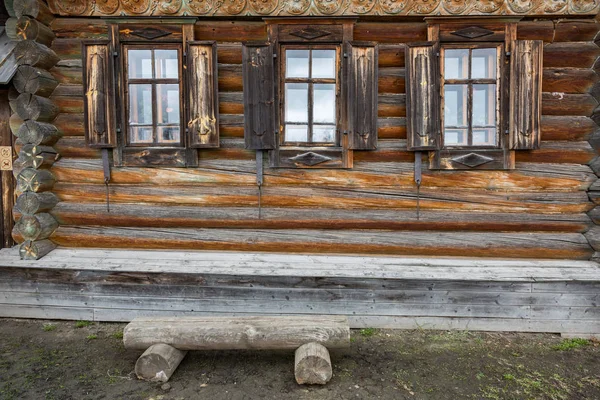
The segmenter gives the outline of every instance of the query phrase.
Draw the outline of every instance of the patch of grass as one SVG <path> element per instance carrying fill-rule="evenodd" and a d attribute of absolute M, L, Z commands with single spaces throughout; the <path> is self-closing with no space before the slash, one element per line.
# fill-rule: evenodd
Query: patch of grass
<path fill-rule="evenodd" d="M 377 329 L 375 328 L 364 328 L 359 331 L 359 334 L 364 337 L 369 337 L 373 336 L 377 333 Z"/>
<path fill-rule="evenodd" d="M 94 340 L 98 338 L 99 337 L 95 334 L 91 334 L 86 337 L 89 340 Z"/>
<path fill-rule="evenodd" d="M 515 380 L 515 376 L 509 373 L 505 374 L 504 373 L 503 378 L 504 380 L 511 381 Z"/>
<path fill-rule="evenodd" d="M 484 378 L 485 378 L 485 374 L 482 372 L 478 372 L 476 375 L 476 379 L 480 380 Z"/>
<path fill-rule="evenodd" d="M 590 345 L 590 341 L 588 339 L 578 338 L 575 338 L 571 339 L 564 339 L 560 344 L 553 346 L 552 347 L 553 350 L 562 351 L 566 351 Z"/>
<path fill-rule="evenodd" d="M 87 327 L 93 324 L 94 323 L 90 321 L 86 321 L 80 320 L 75 323 L 75 327 L 79 329 L 80 328 Z"/>
<path fill-rule="evenodd" d="M 119 331 L 114 333 L 111 335 L 114 339 L 123 339 L 123 331 Z"/>
<path fill-rule="evenodd" d="M 49 324 L 44 324 L 42 329 L 46 332 L 50 332 L 55 330 L 57 329 L 57 325 L 48 323 Z"/>

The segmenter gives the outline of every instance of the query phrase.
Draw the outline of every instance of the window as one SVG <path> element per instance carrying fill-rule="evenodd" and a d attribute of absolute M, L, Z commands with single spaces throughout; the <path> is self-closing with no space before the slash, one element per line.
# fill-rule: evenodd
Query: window
<path fill-rule="evenodd" d="M 456 22 L 442 18 L 429 20 L 428 42 L 407 43 L 406 67 L 407 149 L 415 151 L 429 151 L 429 169 L 486 169 L 490 170 L 513 169 L 515 165 L 515 150 L 530 150 L 539 148 L 540 140 L 542 59 L 543 42 L 531 40 L 517 40 L 517 26 L 516 22 L 476 21 Z"/>
<path fill-rule="evenodd" d="M 141 145 L 166 146 L 181 145 L 181 123 L 182 117 L 181 108 L 181 75 L 180 66 L 181 50 L 180 46 L 169 46 L 165 46 L 149 48 L 138 46 L 125 46 L 126 83 L 125 88 L 126 95 L 127 135 L 128 145 Z"/>
<path fill-rule="evenodd" d="M 354 150 L 375 150 L 377 145 L 378 67 L 378 47 L 376 42 L 353 42 L 353 31 L 354 19 L 343 18 L 307 25 L 305 19 L 275 19 L 267 20 L 269 42 L 243 42 L 244 130 L 245 148 L 259 151 L 267 150 L 271 167 L 290 168 L 352 168 Z M 257 158 L 260 162 L 262 152 Z"/>
<path fill-rule="evenodd" d="M 198 149 L 219 147 L 219 128 L 216 41 L 194 41 L 194 24 L 168 23 L 163 19 L 161 24 L 151 27 L 134 23 L 109 23 L 109 39 L 83 41 L 84 103 L 86 140 L 90 148 L 113 148 L 113 166 L 155 166 L 192 167 L 198 165 Z"/>
<path fill-rule="evenodd" d="M 282 69 L 283 77 L 282 103 L 284 127 L 282 138 L 282 144 L 287 145 L 307 146 L 316 145 L 336 145 L 339 141 L 337 137 L 338 127 L 338 97 L 339 92 L 338 83 L 338 70 L 339 48 L 310 46 L 306 47 L 294 47 L 290 46 L 282 48 L 284 55 Z"/>
<path fill-rule="evenodd" d="M 495 147 L 499 144 L 500 98 L 500 72 L 498 60 L 501 53 L 501 46 L 477 45 L 468 47 L 447 45 L 442 47 L 441 54 L 441 90 L 443 111 L 442 115 L 443 139 L 442 147 L 465 146 Z"/>

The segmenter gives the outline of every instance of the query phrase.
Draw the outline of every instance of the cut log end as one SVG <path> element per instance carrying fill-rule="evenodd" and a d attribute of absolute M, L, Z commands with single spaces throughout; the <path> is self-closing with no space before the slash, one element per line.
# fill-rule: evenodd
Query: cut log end
<path fill-rule="evenodd" d="M 298 348 L 295 353 L 295 378 L 298 384 L 313 384 L 325 385 L 332 377 L 332 366 L 329 353 L 326 347 L 316 342 L 312 342 L 303 345 Z"/>
<path fill-rule="evenodd" d="M 135 366 L 135 372 L 138 378 L 144 380 L 156 382 L 167 382 L 185 356 L 187 352 L 179 350 L 166 344 L 156 344 L 149 347 L 138 359 Z"/>
<path fill-rule="evenodd" d="M 57 247 L 52 241 L 45 239 L 47 240 L 33 241 L 27 240 L 21 244 L 19 250 L 20 258 L 24 260 L 37 260 L 39 259 L 53 250 Z"/>

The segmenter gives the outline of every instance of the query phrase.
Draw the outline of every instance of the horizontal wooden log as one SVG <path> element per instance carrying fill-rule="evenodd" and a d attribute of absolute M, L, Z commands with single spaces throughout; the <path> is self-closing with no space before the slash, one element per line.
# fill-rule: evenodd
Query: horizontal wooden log
<path fill-rule="evenodd" d="M 57 128 L 52 124 L 30 120 L 28 120 L 20 126 L 18 130 L 15 134 L 16 137 L 20 139 L 22 143 L 36 145 L 36 146 L 41 145 L 51 146 L 57 142 L 62 135 L 59 133 Z"/>
<path fill-rule="evenodd" d="M 230 318 L 226 317 L 202 318 L 195 317 L 181 318 L 137 318 L 125 327 L 123 338 L 125 349 L 144 349 L 155 344 L 164 343 L 181 350 L 198 350 L 295 349 L 305 343 L 316 342 L 331 348 L 344 348 L 350 346 L 350 329 L 346 317 L 326 316 L 296 316 L 292 317 L 280 316 L 267 316 L 263 317 L 248 317 Z"/>
<path fill-rule="evenodd" d="M 589 94 L 572 94 L 555 92 L 553 93 L 542 93 L 542 115 L 581 116 L 590 116 L 598 105 L 598 102 Z"/>
<path fill-rule="evenodd" d="M 75 84 L 82 85 L 83 81 L 83 77 L 81 65 L 81 59 L 75 60 L 63 60 L 53 67 L 50 71 L 57 81 L 62 84 Z"/>
<path fill-rule="evenodd" d="M 47 240 L 33 241 L 26 241 L 22 243 L 19 247 L 19 252 L 21 259 L 28 260 L 37 260 L 41 258 L 53 250 L 57 247 L 51 240 Z"/>
<path fill-rule="evenodd" d="M 354 40 L 363 41 L 376 41 L 380 43 L 397 43 L 418 42 L 427 40 L 427 24 L 423 22 L 380 23 L 378 22 L 357 22 L 354 27 Z"/>
<path fill-rule="evenodd" d="M 543 53 L 543 64 L 544 68 L 592 68 L 597 59 L 600 55 L 600 48 L 593 43 L 584 43 L 579 42 L 575 43 L 553 43 L 544 46 Z"/>
<path fill-rule="evenodd" d="M 400 231 L 391 232 L 381 231 L 369 231 L 369 240 L 365 241 L 360 231 L 304 230 L 289 231 L 281 230 L 266 230 L 258 232 L 254 230 L 198 229 L 167 229 L 153 230 L 134 228 L 74 227 L 60 226 L 51 238 L 58 245 L 75 247 L 132 248 L 263 251 L 364 254 L 431 255 L 482 257 L 503 257 L 528 258 L 589 259 L 594 253 L 583 234 L 565 233 L 558 234 L 542 233 L 488 233 L 484 237 L 477 233 L 414 232 Z"/>
<path fill-rule="evenodd" d="M 174 347 L 161 343 L 150 346 L 138 359 L 135 365 L 135 372 L 138 379 L 156 382 L 167 382 L 185 356 L 187 352 L 175 349 Z"/>
<path fill-rule="evenodd" d="M 33 67 L 47 70 L 53 67 L 59 60 L 59 58 L 53 50 L 42 44 L 32 40 L 25 40 L 17 43 L 14 52 L 18 65 L 27 65 Z"/>
<path fill-rule="evenodd" d="M 31 192 L 25 192 L 18 196 L 15 207 L 16 207 L 15 214 L 23 213 L 26 214 L 34 214 L 48 211 L 55 207 L 58 202 L 56 195 L 51 192 L 43 192 L 39 193 Z"/>
<path fill-rule="evenodd" d="M 589 211 L 594 206 L 589 201 L 585 192 L 511 192 L 509 196 L 506 192 L 455 189 L 450 193 L 443 189 L 421 189 L 419 197 L 416 188 L 396 189 L 375 188 L 371 189 L 333 189 L 300 187 L 264 187 L 260 205 L 265 208 L 300 208 L 313 209 L 317 208 L 347 210 L 405 210 L 416 212 L 418 196 L 421 211 L 433 211 L 546 214 L 553 213 L 575 214 Z M 129 203 L 161 205 L 225 207 L 258 207 L 258 194 L 256 188 L 251 186 L 238 186 L 234 190 L 227 186 L 203 186 L 202 189 L 184 186 L 158 187 L 109 185 L 110 204 Z M 78 203 L 88 202 L 106 204 L 106 188 L 102 185 L 76 184 L 59 183 L 54 186 L 53 192 L 63 201 Z"/>
<path fill-rule="evenodd" d="M 544 142 L 539 150 L 531 151 L 519 151 L 515 152 L 515 157 L 517 162 L 552 163 L 564 163 L 587 164 L 596 157 L 596 152 L 588 142 Z"/>
<path fill-rule="evenodd" d="M 44 97 L 49 97 L 59 83 L 54 78 L 51 73 L 43 69 L 26 65 L 20 65 L 13 79 L 13 85 L 19 93 L 29 93 Z"/>
<path fill-rule="evenodd" d="M 553 42 L 586 42 L 595 40 L 600 30 L 600 23 L 594 19 L 576 20 L 563 19 L 556 22 L 556 27 Z"/>
<path fill-rule="evenodd" d="M 34 192 L 41 192 L 49 190 L 53 187 L 55 180 L 54 176 L 49 170 L 37 170 L 30 168 L 25 168 L 17 175 L 17 191 L 21 193 L 29 191 Z"/>
<path fill-rule="evenodd" d="M 17 231 L 24 240 L 31 240 L 33 241 L 46 239 L 55 231 L 58 226 L 57 222 L 52 215 L 45 213 L 41 213 L 33 215 L 24 215 L 15 223 L 14 230 Z"/>
<path fill-rule="evenodd" d="M 96 39 L 107 38 L 108 34 L 108 26 L 105 20 L 96 18 L 68 18 L 58 17 L 51 23 L 51 27 L 57 38 L 63 38 L 72 39 L 76 38 L 81 39 Z"/>
<path fill-rule="evenodd" d="M 84 136 L 84 114 L 58 114 L 54 121 L 51 122 L 55 125 L 60 133 L 61 133 L 65 136 Z"/>
<path fill-rule="evenodd" d="M 23 16 L 19 18 L 9 18 L 6 22 L 6 33 L 9 38 L 20 41 L 25 40 L 33 40 L 46 46 L 50 46 L 55 36 L 51 29 L 46 25 L 41 22 L 27 16 Z"/>
<path fill-rule="evenodd" d="M 541 129 L 542 141 L 584 141 L 590 139 L 590 138 L 594 132 L 600 129 L 594 122 L 592 119 L 586 116 L 550 116 L 546 115 L 541 117 Z"/>
<path fill-rule="evenodd" d="M 544 68 L 543 72 L 542 87 L 543 92 L 554 92 L 563 93 L 584 94 L 590 92 L 593 86 L 598 83 L 600 79 L 594 70 L 590 69 L 576 68 Z"/>
<path fill-rule="evenodd" d="M 385 68 L 380 68 L 378 71 L 378 89 L 379 93 L 405 93 L 405 68 L 391 68 L 387 67 Z"/>
<path fill-rule="evenodd" d="M 32 120 L 46 122 L 51 122 L 58 114 L 58 107 L 49 99 L 31 94 L 23 93 L 17 98 L 15 106 L 16 106 L 16 111 L 20 118 L 27 120 Z"/>
<path fill-rule="evenodd" d="M 240 92 L 243 90 L 242 75 L 242 65 L 224 64 L 218 64 L 218 86 L 220 91 L 229 92 Z"/>
<path fill-rule="evenodd" d="M 55 18 L 54 14 L 50 10 L 47 5 L 45 1 L 39 0 L 19 0 L 14 3 L 14 10 L 15 14 L 18 18 L 25 16 L 30 17 L 39 21 L 47 25 L 49 25 Z"/>
<path fill-rule="evenodd" d="M 197 40 L 214 40 L 218 42 L 233 42 L 256 41 L 268 41 L 266 25 L 262 22 L 254 21 L 213 21 L 209 24 L 199 22 L 194 27 L 194 38 Z"/>
<path fill-rule="evenodd" d="M 454 171 L 450 174 L 444 171 L 431 171 L 424 168 L 422 188 L 462 188 L 519 191 L 585 191 L 597 178 L 588 166 L 561 164 L 534 164 L 525 163 L 517 166 L 516 171 Z M 265 174 L 265 186 L 306 185 L 347 188 L 389 187 L 404 188 L 414 188 L 414 167 L 412 162 L 368 163 L 356 163 L 353 170 L 320 170 L 316 171 L 281 169 L 266 169 Z M 117 168 L 113 169 L 111 182 L 115 184 L 144 184 L 160 186 L 239 185 L 255 186 L 255 163 L 251 160 L 214 160 L 202 159 L 198 168 L 190 169 L 179 169 Z M 76 183 L 104 184 L 101 159 L 83 159 L 63 158 L 53 165 L 53 171 L 60 182 Z"/>
<path fill-rule="evenodd" d="M 61 202 L 52 210 L 53 203 L 48 204 L 51 213 L 61 225 L 91 225 L 158 228 L 163 227 L 182 228 L 244 228 L 267 229 L 369 229 L 496 232 L 505 231 L 586 232 L 592 224 L 590 218 L 583 213 L 575 214 L 491 213 L 422 211 L 417 218 L 416 210 L 379 210 L 375 209 L 355 210 L 350 213 L 342 209 L 267 208 L 262 206 L 260 219 L 258 208 L 253 205 L 249 207 L 231 207 L 219 208 L 169 205 L 169 206 L 112 203 L 108 212 L 105 204 L 97 203 L 79 203 Z M 20 199 L 27 194 L 31 197 L 38 195 L 28 192 L 17 198 L 17 208 L 29 213 L 36 212 L 37 199 L 33 198 L 23 206 L 24 200 Z M 20 218 L 18 209 L 14 213 L 16 220 Z M 589 216 L 598 219 L 592 209 Z"/>
<path fill-rule="evenodd" d="M 51 50 L 54 51 L 60 60 L 76 60 L 82 58 L 82 39 L 74 38 L 56 38 L 52 44 Z"/>
<path fill-rule="evenodd" d="M 517 40 L 542 40 L 547 43 L 550 43 L 554 41 L 555 29 L 555 25 L 553 21 L 537 20 L 539 21 L 522 21 L 518 22 L 517 27 Z"/>

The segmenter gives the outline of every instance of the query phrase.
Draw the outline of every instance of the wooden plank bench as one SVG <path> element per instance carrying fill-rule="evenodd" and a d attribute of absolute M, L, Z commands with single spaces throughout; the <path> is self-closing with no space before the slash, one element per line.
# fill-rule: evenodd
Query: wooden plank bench
<path fill-rule="evenodd" d="M 146 350 L 136 363 L 135 372 L 140 379 L 167 382 L 189 350 L 242 350 L 295 349 L 295 377 L 298 384 L 325 384 L 332 377 L 332 369 L 328 348 L 339 348 L 348 347 L 350 343 L 350 330 L 348 319 L 342 316 L 255 316 L 253 317 L 181 317 L 159 318 L 137 318 L 127 325 L 124 331 L 123 341 L 127 349 Z"/>

